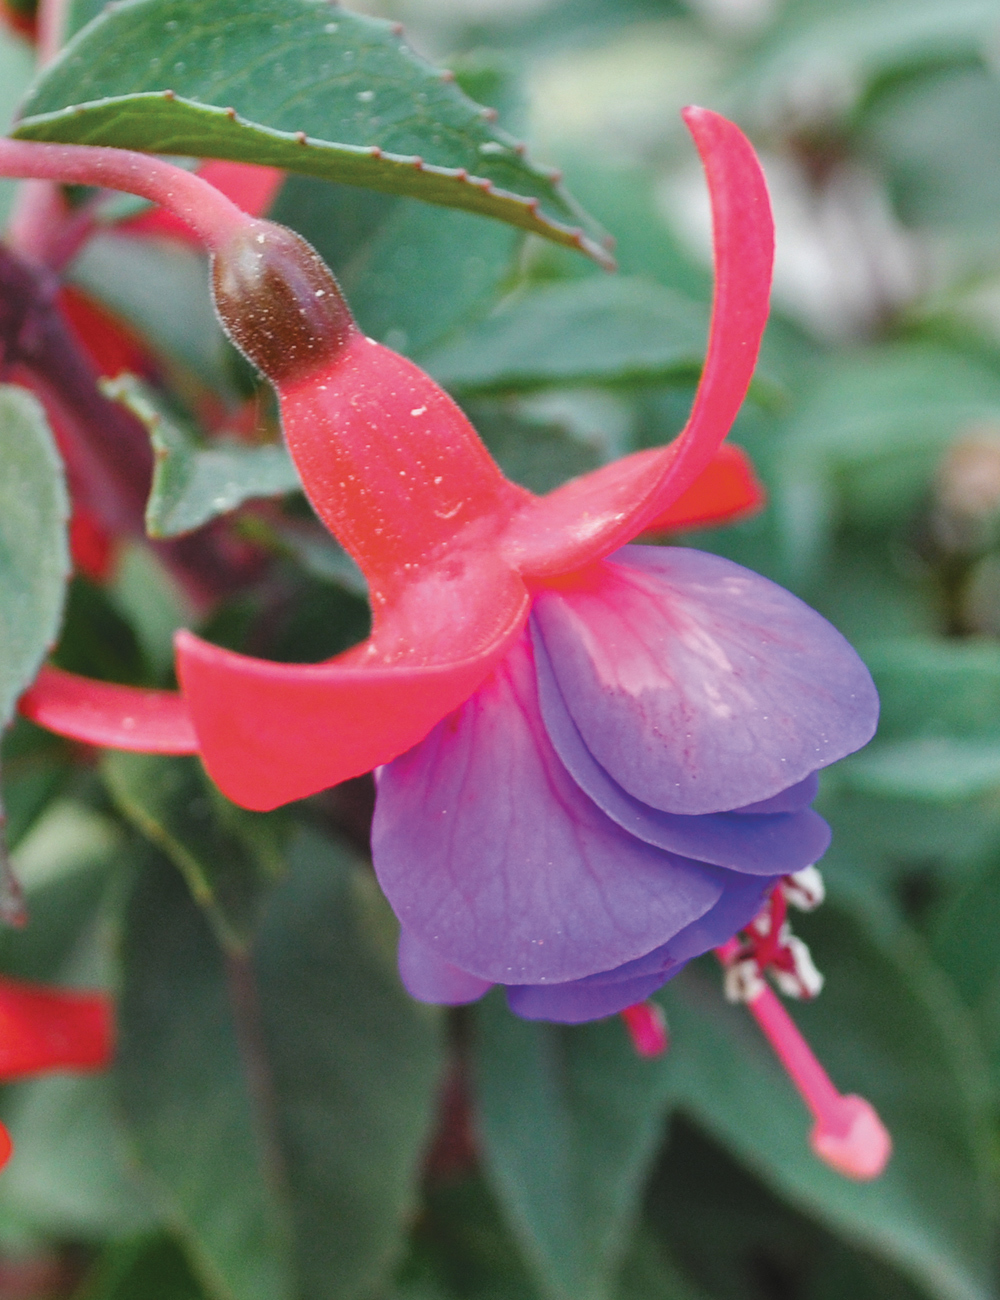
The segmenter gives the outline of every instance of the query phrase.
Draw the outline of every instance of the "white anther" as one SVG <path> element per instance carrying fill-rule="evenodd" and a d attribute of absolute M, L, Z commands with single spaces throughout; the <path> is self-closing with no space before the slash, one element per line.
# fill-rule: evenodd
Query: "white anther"
<path fill-rule="evenodd" d="M 781 886 L 787 902 L 801 911 L 810 911 L 822 904 L 825 898 L 825 886 L 821 875 L 815 865 L 811 865 L 784 878 Z"/>
<path fill-rule="evenodd" d="M 772 967 L 770 972 L 778 989 L 786 996 L 798 999 L 811 999 L 817 996 L 823 987 L 824 979 L 816 967 L 806 944 L 799 938 L 790 934 L 782 935 L 782 949 L 790 955 L 793 965 L 793 971 L 780 970 L 777 966 Z"/>
<path fill-rule="evenodd" d="M 764 991 L 765 986 L 756 960 L 752 957 L 732 962 L 724 971 L 724 991 L 727 1001 L 734 1003 L 751 1002 Z"/>

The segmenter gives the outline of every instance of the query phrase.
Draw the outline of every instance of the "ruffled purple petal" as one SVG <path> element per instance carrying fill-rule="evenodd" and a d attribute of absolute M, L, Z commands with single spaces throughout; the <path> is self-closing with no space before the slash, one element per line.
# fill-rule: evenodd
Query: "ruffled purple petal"
<path fill-rule="evenodd" d="M 569 585 L 539 592 L 532 612 L 569 711 L 593 757 L 629 794 L 656 809 L 689 815 L 727 811 L 767 800 L 866 743 L 874 732 L 879 702 L 868 671 L 848 643 L 825 619 L 779 586 L 721 557 L 686 548 L 628 546 Z"/>
<path fill-rule="evenodd" d="M 564 982 L 618 966 L 658 947 L 708 911 L 721 896 L 724 873 L 652 847 L 622 831 L 587 798 L 564 769 L 551 746 L 540 715 L 530 641 L 526 632 L 484 686 L 412 749 L 381 771 L 372 836 L 374 863 L 381 885 L 402 924 L 416 939 L 447 962 L 486 981 L 508 984 Z"/>
<path fill-rule="evenodd" d="M 462 1005 L 478 1000 L 492 987 L 492 983 L 480 979 L 445 961 L 429 949 L 406 930 L 401 929 L 398 952 L 398 967 L 402 982 L 410 995 L 419 1001 L 441 1005 Z"/>
<path fill-rule="evenodd" d="M 826 822 L 808 807 L 797 812 L 753 816 L 724 813 L 689 816 L 663 812 L 632 797 L 606 773 L 587 748 L 561 694 L 544 642 L 536 627 L 531 626 L 541 712 L 550 739 L 562 763 L 580 787 L 613 821 L 641 840 L 682 856 L 747 873 L 772 877 L 792 873 L 816 862 L 829 847 L 830 831 Z"/>

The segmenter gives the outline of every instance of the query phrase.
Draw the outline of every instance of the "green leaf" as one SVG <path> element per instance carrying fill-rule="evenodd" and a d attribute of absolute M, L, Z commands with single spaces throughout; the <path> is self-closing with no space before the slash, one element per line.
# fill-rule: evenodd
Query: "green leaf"
<path fill-rule="evenodd" d="M 516 391 L 561 384 L 611 383 L 692 378 L 697 375 L 703 360 L 707 315 L 705 307 L 666 288 L 638 279 L 592 277 L 535 288 L 512 298 L 485 319 L 463 331 L 459 338 L 420 358 L 423 365 L 442 384 L 461 393 Z"/>
<path fill-rule="evenodd" d="M 867 144 L 888 169 L 898 209 L 907 222 L 993 236 L 1000 197 L 1000 84 L 994 72 L 983 66 L 960 66 L 909 79 L 889 89 L 865 111 L 862 129 Z"/>
<path fill-rule="evenodd" d="M 951 640 L 915 637 L 881 641 L 866 651 L 866 659 L 879 690 L 882 707 L 878 735 L 871 745 L 839 766 L 836 779 L 853 789 L 882 796 L 947 801 L 969 798 L 1000 787 L 1000 646 L 990 641 Z"/>
<path fill-rule="evenodd" d="M 995 842 L 965 887 L 952 893 L 931 915 L 928 927 L 932 951 L 974 1016 L 987 1052 L 995 1091 L 1000 1087 L 1000 955 L 996 939 L 996 920 L 1000 896 L 1000 865 Z"/>
<path fill-rule="evenodd" d="M 14 1142 L 14 1154 L 6 1167 L 0 1198 L 1 1209 L 46 1235 L 94 1241 L 125 1236 L 154 1227 L 159 1217 L 147 1189 L 138 1177 L 117 1109 L 110 1080 L 106 1075 L 61 1074 L 17 1084 L 5 1098 L 4 1117 Z"/>
<path fill-rule="evenodd" d="M 600 458 L 593 444 L 576 436 L 562 423 L 537 421 L 528 417 L 509 404 L 477 401 L 469 409 L 469 414 L 479 434 L 507 477 L 538 494 L 547 493 L 567 480 L 596 468 Z"/>
<path fill-rule="evenodd" d="M 491 309 L 504 282 L 510 277 L 521 238 L 517 231 L 458 211 L 441 212 L 412 200 L 401 200 L 369 243 L 344 267 L 340 282 L 364 332 L 402 353 L 420 356 L 466 321 Z"/>
<path fill-rule="evenodd" d="M 974 57 L 983 51 L 996 28 L 995 0 L 956 0 L 946 5 L 937 0 L 842 0 L 834 6 L 822 0 L 796 0 L 785 6 L 778 20 L 770 26 L 753 57 L 741 69 L 740 88 L 743 95 L 757 97 L 772 92 L 773 83 L 824 84 L 843 85 L 845 80 L 861 89 L 866 79 L 913 65 Z"/>
<path fill-rule="evenodd" d="M 185 1257 L 174 1240 L 165 1236 L 149 1235 L 114 1244 L 102 1253 L 75 1300 L 148 1300 L 207 1300 L 205 1293 L 193 1275 Z"/>
<path fill-rule="evenodd" d="M 743 1300 L 747 1297 L 793 1297 L 800 1300 L 929 1300 L 933 1293 L 914 1283 L 882 1260 L 854 1248 L 776 1194 L 707 1135 L 680 1115 L 671 1126 L 670 1136 L 647 1193 L 644 1219 L 648 1246 L 682 1263 L 684 1276 L 697 1280 L 701 1300 Z"/>
<path fill-rule="evenodd" d="M 1000 376 L 995 369 L 955 350 L 922 341 L 837 352 L 805 378 L 800 397 L 782 428 L 772 497 L 788 572 L 801 578 L 828 556 L 836 526 L 846 521 L 868 528 L 906 525 L 926 496 L 928 485 L 946 448 L 973 424 L 1000 421 Z"/>
<path fill-rule="evenodd" d="M 237 394 L 233 380 L 233 362 L 238 355 L 224 334 L 212 307 L 205 259 L 194 250 L 175 241 L 138 239 L 103 231 L 92 237 L 72 265 L 72 280 L 132 326 L 155 351 L 167 358 L 189 383 L 191 375 L 230 400 Z"/>
<path fill-rule="evenodd" d="M 984 1069 L 963 1011 L 914 941 L 901 934 L 891 935 L 828 903 L 819 913 L 796 922 L 827 981 L 817 1001 L 795 1009 L 795 1018 L 839 1087 L 872 1099 L 893 1135 L 894 1152 L 886 1173 L 876 1182 L 858 1185 L 833 1173 L 812 1156 L 808 1146 L 809 1117 L 743 1007 L 728 1006 L 723 1000 L 718 972 L 710 965 L 687 969 L 662 994 L 674 1037 L 666 1063 L 675 1100 L 771 1186 L 844 1238 L 897 1266 L 940 1300 L 987 1300 L 995 1294 L 990 1276 L 993 1244 L 991 1201 L 984 1165 L 988 1129 Z"/>
<path fill-rule="evenodd" d="M 433 1118 L 441 1067 L 440 1017 L 436 1009 L 413 1002 L 400 986 L 395 964 L 396 924 L 372 877 L 340 844 L 314 834 L 302 834 L 291 848 L 289 874 L 274 894 L 253 955 L 276 1105 L 277 1133 L 285 1164 L 301 1300 L 360 1300 L 376 1288 L 401 1248 L 404 1228 L 413 1211 L 421 1160 Z"/>
<path fill-rule="evenodd" d="M 492 114 L 470 101 L 449 78 L 413 54 L 392 24 L 303 0 L 126 0 L 88 24 L 45 71 L 24 103 L 16 133 L 22 138 L 108 144 L 170 154 L 223 157 L 269 165 L 492 216 L 607 260 L 600 233 L 583 215 L 550 172 L 529 162 L 515 140 L 490 124 Z"/>
<path fill-rule="evenodd" d="M 123 944 L 124 983 L 119 1008 L 120 1043 L 115 1070 L 137 1154 L 209 1293 L 220 1300 L 293 1300 L 287 1231 L 279 1206 L 274 1156 L 259 1129 L 255 1105 L 260 1078 L 246 1078 L 246 1060 L 260 1060 L 256 1041 L 242 1039 L 234 1021 L 231 997 L 245 989 L 246 959 L 224 959 L 178 873 L 163 858 L 149 854 L 129 908 Z"/>
<path fill-rule="evenodd" d="M 457 1296 L 464 1300 L 538 1300 L 538 1294 L 495 1199 L 479 1171 L 462 1174 L 451 1172 L 429 1178 L 411 1237 L 409 1253 L 399 1272 L 400 1283 L 390 1300 L 449 1300 Z"/>
<path fill-rule="evenodd" d="M 282 814 L 249 813 L 226 800 L 209 780 L 197 759 L 106 751 L 102 766 L 105 782 L 119 809 L 152 843 L 165 852 L 183 874 L 197 903 L 204 907 L 223 945 L 237 952 L 245 949 L 259 920 L 266 894 L 285 871 L 282 842 L 285 820 Z"/>
<path fill-rule="evenodd" d="M 907 799 L 950 801 L 969 798 L 1000 787 L 1000 741 L 983 739 L 964 740 L 945 737 L 926 737 L 909 741 L 887 742 L 874 745 L 845 764 L 838 775 L 846 784 L 862 792 Z"/>
<path fill-rule="evenodd" d="M 140 1157 L 160 1187 L 209 1292 L 232 1300 L 363 1300 L 383 1282 L 413 1206 L 420 1161 L 433 1116 L 440 1065 L 439 1016 L 407 998 L 395 974 L 393 921 L 371 877 L 346 850 L 330 841 L 305 832 L 292 844 L 289 873 L 273 895 L 251 960 L 234 954 L 224 960 L 178 876 L 162 860 L 147 867 L 132 905 L 127 936 L 119 1074 Z"/>
<path fill-rule="evenodd" d="M 511 1015 L 497 992 L 474 1009 L 478 1120 L 487 1173 L 545 1292 L 552 1297 L 582 1300 L 607 1296 L 626 1245 L 647 1172 L 660 1139 L 669 1093 L 660 1064 L 637 1058 L 618 1019 L 570 1028 L 523 1021 Z"/>
<path fill-rule="evenodd" d="M 249 499 L 277 496 L 301 489 L 300 479 L 285 448 L 279 444 L 254 446 L 221 437 L 208 443 L 198 437 L 194 429 L 167 411 L 145 384 L 128 374 L 101 384 L 105 394 L 123 405 L 142 422 L 149 434 L 154 452 L 154 474 L 146 512 L 146 531 L 153 538 L 173 537 L 190 532 L 219 515 L 227 513 Z"/>
<path fill-rule="evenodd" d="M 21 387 L 0 385 L 0 729 L 10 721 L 18 698 L 34 678 L 55 638 L 59 627 L 69 564 L 66 526 L 69 508 L 61 463 L 43 411 L 38 401 Z"/>

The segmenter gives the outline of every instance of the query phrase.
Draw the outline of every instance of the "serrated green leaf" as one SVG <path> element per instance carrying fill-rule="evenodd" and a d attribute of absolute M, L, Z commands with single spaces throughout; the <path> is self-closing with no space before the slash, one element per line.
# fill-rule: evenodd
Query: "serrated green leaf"
<path fill-rule="evenodd" d="M 285 1164 L 301 1300 L 362 1300 L 377 1291 L 401 1246 L 405 1225 L 413 1210 L 421 1158 L 433 1118 L 442 1062 L 439 1013 L 412 1001 L 399 984 L 395 960 L 396 925 L 370 874 L 338 842 L 303 833 L 291 848 L 289 874 L 273 897 L 254 952 L 263 1034 L 269 1056 L 279 1142 Z"/>
<path fill-rule="evenodd" d="M 0 385 L 0 728 L 10 721 L 17 700 L 34 678 L 57 634 L 69 570 L 69 559 L 66 529 L 69 507 L 61 463 L 40 403 L 21 387 Z"/>
<path fill-rule="evenodd" d="M 282 814 L 249 813 L 226 800 L 208 779 L 197 759 L 106 751 L 102 766 L 105 782 L 121 813 L 174 862 L 185 878 L 197 903 L 205 909 L 222 943 L 230 950 L 245 950 L 258 922 L 268 892 L 284 872 L 282 841 L 285 822 Z"/>
<path fill-rule="evenodd" d="M 809 1117 L 743 1007 L 726 1006 L 713 968 L 688 968 L 661 994 L 673 1032 L 673 1045 L 664 1067 L 671 1075 L 675 1100 L 769 1184 L 845 1239 L 891 1262 L 940 1300 L 991 1300 L 995 1293 L 990 1275 L 993 1245 L 992 1205 L 984 1163 L 988 1128 L 984 1069 L 962 1008 L 943 985 L 916 942 L 901 935 L 893 937 L 828 903 L 819 913 L 795 923 L 827 979 L 821 997 L 795 1011 L 796 1020 L 839 1087 L 871 1098 L 894 1137 L 894 1153 L 884 1176 L 870 1184 L 856 1184 L 833 1173 L 812 1156 L 808 1144 Z"/>
<path fill-rule="evenodd" d="M 123 944 L 124 981 L 119 1007 L 119 1048 L 115 1070 L 136 1153 L 170 1220 L 182 1236 L 197 1271 L 215 1300 L 290 1300 L 293 1294 L 288 1237 L 280 1206 L 273 1155 L 258 1125 L 256 1078 L 247 1079 L 246 1062 L 251 1040 L 243 1041 L 234 1021 L 232 998 L 246 987 L 247 961 L 235 957 L 226 962 L 179 874 L 164 858 L 149 853 L 130 904 Z"/>
<path fill-rule="evenodd" d="M 146 512 L 146 531 L 153 538 L 167 538 L 190 532 L 219 515 L 230 512 L 246 500 L 283 495 L 301 488 L 299 477 L 285 447 L 278 445 L 251 446 L 221 437 L 210 444 L 199 438 L 194 429 L 164 409 L 146 385 L 133 376 L 122 375 L 101 385 L 105 394 L 128 408 L 148 430 L 154 453 L 154 474 Z"/>
<path fill-rule="evenodd" d="M 659 1063 L 638 1059 L 617 1019 L 571 1028 L 523 1021 L 511 1015 L 497 993 L 475 1008 L 476 1098 L 487 1173 L 545 1293 L 559 1300 L 596 1300 L 610 1294 L 648 1168 L 659 1142 L 669 1095 Z"/>
<path fill-rule="evenodd" d="M 464 394 L 517 391 L 562 384 L 611 383 L 692 378 L 697 375 L 703 360 L 707 319 L 705 306 L 665 288 L 639 279 L 590 278 L 531 289 L 502 304 L 494 313 L 463 331 L 459 338 L 421 357 L 421 364 L 442 384 Z"/>
<path fill-rule="evenodd" d="M 392 24 L 306 0 L 126 0 L 91 22 L 44 72 L 25 101 L 16 133 L 22 138 L 108 144 L 170 154 L 219 157 L 256 162 L 492 216 L 608 260 L 599 231 L 580 227 L 587 220 L 549 172 L 528 162 L 514 140 L 490 124 L 489 116 L 437 70 L 412 53 Z"/>

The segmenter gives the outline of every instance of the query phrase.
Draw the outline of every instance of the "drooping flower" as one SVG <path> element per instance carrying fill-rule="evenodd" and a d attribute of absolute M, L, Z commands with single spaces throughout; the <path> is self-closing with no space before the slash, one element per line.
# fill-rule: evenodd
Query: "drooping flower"
<path fill-rule="evenodd" d="M 504 478 L 458 407 L 419 368 L 360 334 L 325 266 L 298 236 L 265 222 L 247 221 L 214 247 L 214 291 L 219 312 L 234 341 L 275 384 L 289 449 L 316 511 L 366 573 L 374 626 L 367 642 L 325 664 L 290 666 L 248 658 L 181 632 L 176 645 L 182 696 L 96 685 L 48 669 L 22 703 L 25 712 L 43 725 L 98 743 L 165 752 L 199 752 L 220 789 L 243 806 L 266 810 L 374 768 L 379 769 L 372 848 L 377 875 L 401 922 L 400 970 L 411 992 L 429 1002 L 469 1002 L 497 982 L 521 1016 L 573 1022 L 610 1014 L 640 1002 L 691 959 L 747 928 L 782 879 L 810 866 L 826 849 L 829 830 L 810 808 L 818 770 L 866 743 L 874 730 L 878 701 L 865 666 L 835 629 L 791 594 L 736 564 L 695 550 L 628 545 L 649 528 L 698 517 L 689 502 L 727 462 L 720 447 L 748 388 L 767 314 L 773 238 L 766 188 L 751 146 L 732 124 L 703 109 L 684 114 L 704 162 L 713 205 L 716 287 L 707 358 L 688 425 L 670 446 L 633 455 L 537 498 Z"/>

